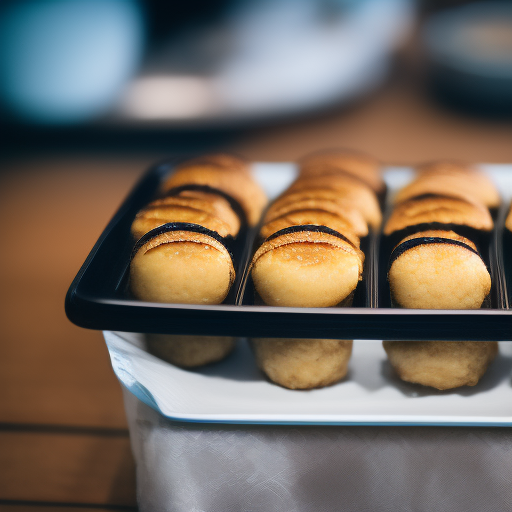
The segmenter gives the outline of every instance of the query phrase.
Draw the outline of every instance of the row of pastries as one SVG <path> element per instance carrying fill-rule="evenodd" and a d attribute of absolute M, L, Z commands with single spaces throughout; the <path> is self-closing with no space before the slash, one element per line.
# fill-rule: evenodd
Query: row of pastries
<path fill-rule="evenodd" d="M 130 269 L 130 290 L 135 297 L 143 301 L 197 304 L 221 304 L 234 283 L 236 268 L 231 247 L 247 228 L 259 225 L 259 241 L 249 267 L 257 302 L 274 306 L 311 307 L 349 306 L 363 274 L 365 257 L 361 243 L 371 230 L 380 230 L 382 222 L 381 206 L 385 191 L 379 162 L 367 155 L 345 150 L 316 153 L 300 160 L 298 178 L 268 207 L 264 192 L 251 175 L 247 163 L 234 156 L 222 154 L 207 155 L 180 164 L 162 186 L 159 197 L 139 211 L 131 225 L 135 244 Z M 415 180 L 394 195 L 395 206 L 383 229 L 384 236 L 392 240 L 398 236 L 400 241 L 392 251 L 388 275 L 393 304 L 398 307 L 438 309 L 467 309 L 480 307 L 491 288 L 490 275 L 475 242 L 456 232 L 459 225 L 476 233 L 489 233 L 493 228 L 492 210 L 499 205 L 499 194 L 488 177 L 476 169 L 451 161 L 419 166 Z M 352 340 L 296 339 L 256 339 L 250 340 L 257 363 L 271 381 L 291 389 L 309 389 L 333 384 L 346 376 L 352 349 Z M 476 383 L 497 351 L 497 344 L 482 342 L 385 342 L 384 347 L 392 365 L 402 379 L 442 389 Z M 149 335 L 147 348 L 160 357 L 179 366 L 192 367 L 210 363 L 226 357 L 234 347 L 235 339 L 228 337 Z M 420 376 L 425 366 L 441 368 Z M 461 376 L 470 367 L 472 376 Z"/>
<path fill-rule="evenodd" d="M 224 154 L 213 154 L 200 157 L 181 163 L 161 187 L 160 196 L 137 213 L 131 227 L 132 235 L 136 241 L 130 266 L 130 291 L 137 299 L 153 302 L 213 305 L 223 303 L 235 280 L 236 267 L 231 248 L 246 228 L 257 224 L 267 203 L 266 194 L 250 174 L 249 165 L 240 158 Z M 186 336 L 153 334 L 147 336 L 148 349 L 156 355 L 174 364 L 184 367 L 194 367 L 218 361 L 224 358 L 233 350 L 236 340 L 231 337 Z"/>
<path fill-rule="evenodd" d="M 265 304 L 274 306 L 315 307 L 350 306 L 355 290 L 362 278 L 365 256 L 361 248 L 361 237 L 367 236 L 370 229 L 379 229 L 382 217 L 378 196 L 384 192 L 379 163 L 370 157 L 349 152 L 328 152 L 312 155 L 300 161 L 298 178 L 269 208 L 263 220 L 260 232 L 261 244 L 254 254 L 251 264 L 251 275 L 257 294 Z M 307 389 L 328 386 L 346 377 L 353 340 L 312 339 L 269 339 L 253 338 L 251 342 L 258 365 L 271 381 L 290 389 Z"/>
<path fill-rule="evenodd" d="M 389 237 L 397 236 L 401 239 L 391 252 L 388 273 L 391 297 L 394 306 L 417 309 L 479 309 L 488 297 L 491 289 L 491 276 L 476 241 L 485 240 L 485 234 L 490 232 L 494 225 L 491 211 L 499 206 L 499 193 L 489 177 L 476 168 L 457 162 L 440 162 L 419 167 L 416 178 L 394 197 L 395 206 L 382 231 Z M 444 390 L 477 383 L 499 350 L 496 342 L 453 341 L 384 341 L 383 345 L 392 366 L 402 380 Z"/>

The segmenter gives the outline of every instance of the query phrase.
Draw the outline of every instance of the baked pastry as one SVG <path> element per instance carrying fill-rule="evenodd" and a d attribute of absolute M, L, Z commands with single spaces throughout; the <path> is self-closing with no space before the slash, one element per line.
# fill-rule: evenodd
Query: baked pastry
<path fill-rule="evenodd" d="M 133 238 L 138 239 L 151 230 L 166 223 L 181 222 L 197 224 L 216 232 L 223 237 L 229 236 L 236 237 L 240 229 L 240 220 L 226 199 L 216 194 L 199 191 L 186 190 L 175 196 L 168 196 L 154 201 L 137 213 L 131 227 Z"/>
<path fill-rule="evenodd" d="M 248 164 L 242 160 L 230 155 L 218 154 L 216 155 L 208 155 L 185 162 L 178 166 L 175 171 L 164 183 L 162 189 L 164 193 L 184 187 L 202 186 L 214 191 L 220 191 L 232 198 L 239 204 L 249 225 L 253 226 L 257 224 L 266 205 L 267 200 L 264 192 L 257 182 L 251 176 Z"/>
<path fill-rule="evenodd" d="M 343 211 L 340 215 L 319 209 L 305 209 L 303 210 L 291 211 L 268 222 L 263 225 L 260 230 L 261 237 L 265 239 L 278 231 L 294 226 L 303 226 L 307 225 L 324 226 L 343 234 L 355 247 L 359 248 L 360 244 L 360 239 L 353 230 L 353 224 L 343 216 Z"/>
<path fill-rule="evenodd" d="M 359 180 L 348 175 L 336 174 L 313 176 L 300 178 L 293 183 L 289 189 L 290 192 L 310 191 L 313 189 L 326 189 L 335 192 L 344 205 L 358 210 L 363 216 L 367 223 L 375 229 L 379 229 L 382 219 L 382 215 L 378 200 L 375 194 L 369 187 Z"/>
<path fill-rule="evenodd" d="M 481 307 L 491 288 L 491 277 L 473 242 L 451 231 L 432 230 L 417 233 L 406 238 L 392 251 L 388 276 L 393 302 L 398 306 L 410 308 L 445 309 L 476 309 Z M 466 385 L 475 385 L 497 353 L 497 342 L 395 341 L 384 341 L 383 345 L 393 368 L 402 380 L 444 390 Z"/>
<path fill-rule="evenodd" d="M 315 156 L 302 162 L 301 176 L 268 208 L 260 233 L 264 241 L 253 256 L 250 269 L 255 290 L 264 303 L 274 306 L 307 307 L 351 306 L 355 289 L 362 278 L 364 255 L 360 248 L 360 237 L 368 235 L 368 223 L 375 229 L 381 224 L 381 210 L 375 193 L 358 174 L 366 176 L 380 190 L 380 178 L 377 164 L 370 163 L 345 154 L 346 169 L 339 166 L 343 155 L 332 153 L 317 160 Z M 258 339 L 252 340 L 258 365 L 273 382 L 291 389 L 309 389 L 334 384 L 346 375 L 352 348 L 352 340 L 302 339 Z"/>
<path fill-rule="evenodd" d="M 428 195 L 405 201 L 396 205 L 387 221 L 383 231 L 385 235 L 413 226 L 432 223 L 465 226 L 484 231 L 492 231 L 494 223 L 488 209 L 480 203 L 471 202 L 458 198 L 442 196 L 432 196 Z"/>
<path fill-rule="evenodd" d="M 145 234 L 136 245 L 130 267 L 130 288 L 133 295 L 141 301 L 194 304 L 219 304 L 225 299 L 234 280 L 235 272 L 230 254 L 221 237 L 215 232 L 194 225 L 180 224 L 166 224 Z M 170 363 L 184 367 L 195 367 L 221 360 L 231 352 L 235 345 L 235 338 L 226 337 L 177 336 L 171 335 L 148 335 L 147 344 L 150 352 Z"/>
<path fill-rule="evenodd" d="M 394 199 L 396 203 L 415 197 L 427 194 L 437 194 L 457 197 L 482 204 L 489 208 L 497 208 L 501 202 L 498 191 L 488 176 L 478 169 L 465 164 L 447 161 L 424 164 L 418 168 L 418 175 L 416 179 L 397 193 Z"/>
<path fill-rule="evenodd" d="M 479 309 L 491 290 L 491 278 L 486 266 L 472 241 L 451 231 L 432 230 L 417 233 L 407 237 L 395 247 L 391 254 L 388 278 L 393 302 L 398 306 L 406 308 L 435 309 Z"/>
<path fill-rule="evenodd" d="M 323 387 L 337 382 L 346 376 L 348 369 L 348 363 L 351 355 L 353 342 L 349 340 L 311 339 L 294 339 L 254 338 L 252 344 L 257 363 L 260 368 L 273 382 L 290 389 L 309 389 Z"/>
<path fill-rule="evenodd" d="M 146 337 L 147 348 L 151 353 L 160 358 L 177 366 L 185 368 L 190 368 L 204 365 L 220 361 L 232 352 L 235 346 L 236 339 L 232 337 L 175 335 L 170 335 L 148 334 Z"/>
<path fill-rule="evenodd" d="M 498 352 L 498 342 L 450 341 L 384 341 L 383 345 L 392 366 L 401 379 L 408 382 L 420 384 L 442 390 L 455 388 L 466 385 L 473 386 L 477 384 Z"/>
<path fill-rule="evenodd" d="M 361 279 L 363 268 L 364 254 L 358 249 L 344 236 L 327 228 L 308 226 L 298 226 L 277 232 L 268 238 L 255 253 L 251 265 L 251 275 L 257 292 L 266 304 L 274 306 L 309 307 L 328 307 L 336 305 L 349 297 Z"/>
<path fill-rule="evenodd" d="M 239 158 L 224 154 L 214 154 L 199 157 L 181 164 L 163 186 L 164 196 L 152 202 L 138 213 L 131 227 L 132 235 L 139 240 L 134 249 L 130 269 L 130 288 L 133 295 L 141 301 L 194 304 L 218 304 L 224 301 L 235 279 L 235 270 L 226 237 L 236 238 L 244 221 L 251 225 L 257 222 L 266 203 L 265 195 L 257 183 L 252 179 L 247 164 Z M 225 357 L 234 348 L 235 338 L 226 337 L 176 336 L 172 335 L 148 335 L 148 348 L 154 354 L 174 364 L 185 367 L 197 366 L 217 361 Z"/>
<path fill-rule="evenodd" d="M 334 149 L 332 150 L 322 151 L 311 154 L 304 157 L 299 161 L 300 173 L 301 177 L 317 176 L 329 174 L 347 174 L 361 180 L 377 194 L 383 193 L 385 189 L 385 185 L 381 175 L 381 163 L 376 159 L 363 153 L 351 150 L 343 149 Z"/>
<path fill-rule="evenodd" d="M 334 190 L 313 188 L 312 189 L 295 192 L 287 192 L 275 200 L 273 204 L 269 207 L 264 219 L 264 225 L 283 216 L 293 213 L 313 210 L 326 212 L 334 215 L 341 219 L 349 225 L 349 229 L 359 237 L 365 237 L 368 233 L 368 225 L 361 212 Z"/>
<path fill-rule="evenodd" d="M 235 272 L 231 256 L 221 237 L 210 230 L 197 228 L 193 226 L 167 224 L 146 234 L 136 246 L 130 267 L 130 289 L 134 296 L 141 300 L 154 302 L 194 304 L 219 304 L 225 299 L 235 278 Z"/>

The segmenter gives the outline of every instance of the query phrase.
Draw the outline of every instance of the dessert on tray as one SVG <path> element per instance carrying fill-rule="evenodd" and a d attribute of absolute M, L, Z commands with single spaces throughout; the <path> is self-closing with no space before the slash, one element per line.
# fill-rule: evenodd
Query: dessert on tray
<path fill-rule="evenodd" d="M 380 232 L 386 188 L 377 159 L 350 150 L 329 150 L 308 155 L 300 160 L 298 178 L 266 208 L 266 196 L 251 174 L 249 163 L 228 154 L 208 154 L 179 164 L 162 182 L 158 194 L 135 215 L 130 229 L 135 242 L 131 258 L 129 288 L 133 297 L 146 302 L 209 305 L 240 303 L 230 291 L 241 268 L 254 286 L 254 304 L 291 308 L 316 308 L 349 307 L 362 296 L 356 292 L 364 274 L 371 233 Z M 389 261 L 387 272 L 392 307 L 415 309 L 478 309 L 489 305 L 492 284 L 489 268 L 489 248 L 499 196 L 494 184 L 482 170 L 459 162 L 441 161 L 418 166 L 416 178 L 392 197 L 393 208 L 382 229 L 381 254 Z M 310 389 L 330 385 L 346 378 L 353 340 L 314 338 L 274 338 L 271 333 L 268 338 L 251 337 L 251 344 L 258 366 L 272 382 L 291 389 Z M 441 389 L 477 384 L 497 352 L 497 342 L 443 341 L 384 341 L 384 347 L 391 364 L 401 379 Z M 181 367 L 194 367 L 221 360 L 232 351 L 236 338 L 225 336 L 147 334 L 148 349 L 159 357 Z M 251 261 L 240 262 L 243 247 L 253 246 Z M 512 227 L 512 212 L 506 223 Z"/>
<path fill-rule="evenodd" d="M 384 229 L 386 235 L 406 229 L 416 232 L 402 239 L 392 250 L 389 262 L 388 278 L 392 301 L 395 306 L 416 309 L 478 309 L 483 305 L 491 290 L 491 276 L 475 242 L 457 233 L 459 227 L 471 227 L 475 233 L 492 231 L 493 223 L 488 207 L 497 207 L 500 198 L 492 182 L 482 172 L 457 164 L 441 162 L 420 167 L 418 178 L 395 195 L 397 203 Z M 441 341 L 384 341 L 383 344 L 391 364 L 401 379 L 443 390 L 477 383 L 497 353 L 497 342 Z"/>
<path fill-rule="evenodd" d="M 182 163 L 163 185 L 163 197 L 157 198 L 139 212 L 132 223 L 131 232 L 138 241 L 135 246 L 130 266 L 130 291 L 136 298 L 150 302 L 176 303 L 210 305 L 223 303 L 235 279 L 235 266 L 230 248 L 230 241 L 238 236 L 244 224 L 254 225 L 260 217 L 266 201 L 263 191 L 250 175 L 247 163 L 230 155 L 216 154 L 202 157 Z M 229 337 L 182 336 L 166 335 L 149 335 L 147 339 L 149 351 L 170 362 L 185 367 L 197 366 L 220 360 L 234 348 L 235 339 Z"/>
<path fill-rule="evenodd" d="M 368 234 L 368 225 L 377 230 L 382 218 L 378 199 L 373 189 L 364 181 L 354 177 L 354 169 L 366 169 L 376 185 L 379 181 L 378 166 L 373 169 L 373 160 L 363 155 L 339 151 L 303 158 L 300 177 L 269 207 L 260 231 L 263 241 L 254 254 L 251 264 L 251 275 L 257 294 L 264 303 L 273 306 L 306 307 L 326 307 L 351 305 L 354 292 L 362 277 L 365 255 L 360 249 L 360 237 Z M 330 385 L 345 377 L 352 348 L 352 340 L 306 339 L 269 339 L 253 338 L 252 342 L 258 365 L 269 378 L 276 383 L 292 389 L 308 389 Z"/>

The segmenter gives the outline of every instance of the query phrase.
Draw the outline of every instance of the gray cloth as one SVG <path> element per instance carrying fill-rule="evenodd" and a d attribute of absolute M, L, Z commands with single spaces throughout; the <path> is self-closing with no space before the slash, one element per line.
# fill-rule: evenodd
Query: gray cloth
<path fill-rule="evenodd" d="M 412 512 L 512 512 L 512 428 L 425 427 L 266 426 L 184 423 L 169 421 L 125 390 L 124 395 L 132 446 L 137 465 L 137 492 L 141 512 Z"/>

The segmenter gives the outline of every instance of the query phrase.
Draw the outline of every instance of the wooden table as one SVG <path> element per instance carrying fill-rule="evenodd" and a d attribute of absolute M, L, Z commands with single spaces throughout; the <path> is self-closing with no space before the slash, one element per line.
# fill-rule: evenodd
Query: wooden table
<path fill-rule="evenodd" d="M 2 328 L 0 353 L 0 509 L 11 512 L 35 511 L 39 509 L 63 511 L 136 508 L 134 463 L 131 455 L 120 387 L 110 367 L 107 352 L 100 333 L 79 329 L 66 320 L 63 304 L 67 288 L 103 228 L 124 196 L 147 165 L 163 155 L 156 153 L 134 157 L 89 155 L 21 157 L 4 164 L 0 179 L 0 216 L 4 232 L 0 260 L 0 320 Z M 396 80 L 363 104 L 307 120 L 244 133 L 224 149 L 234 150 L 254 160 L 280 160 L 295 159 L 306 152 L 325 147 L 344 146 L 365 150 L 389 162 L 403 163 L 443 157 L 463 158 L 475 161 L 512 162 L 512 123 L 470 119 L 447 112 L 430 103 L 404 80 Z"/>

